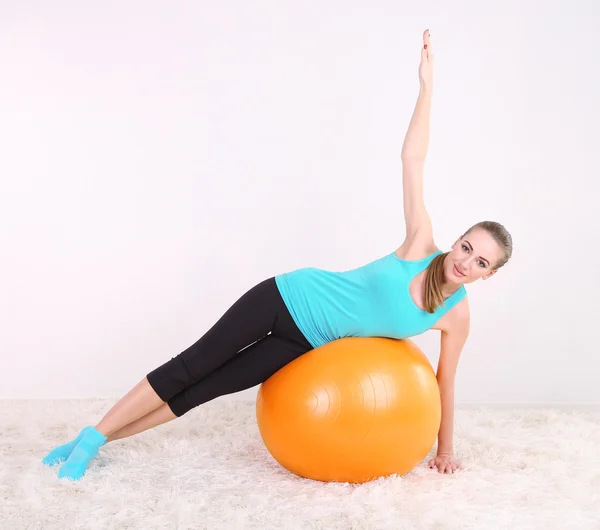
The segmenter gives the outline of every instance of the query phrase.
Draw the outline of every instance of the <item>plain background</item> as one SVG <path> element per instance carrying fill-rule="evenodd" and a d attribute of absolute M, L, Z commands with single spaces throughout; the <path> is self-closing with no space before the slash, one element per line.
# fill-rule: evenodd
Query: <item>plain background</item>
<path fill-rule="evenodd" d="M 469 227 L 482 219 L 502 222 L 514 237 L 514 258 L 492 280 L 467 286 L 472 308 L 472 329 L 458 368 L 455 403 L 536 404 L 600 404 L 600 354 L 596 341 L 599 312 L 598 183 L 599 66 L 598 4 L 592 1 L 427 2 L 230 2 L 4 2 L 0 3 L 0 313 L 1 399 L 121 397 L 147 373 L 193 344 L 244 292 L 267 277 L 310 265 L 336 272 L 358 267 L 393 251 L 404 241 L 401 147 L 418 94 L 418 72 L 423 29 L 430 28 L 436 60 L 429 150 L 425 171 L 425 197 L 438 245 L 445 250 Z M 439 332 L 430 331 L 414 339 L 436 366 L 439 352 Z M 255 397 L 257 388 L 220 399 Z"/>

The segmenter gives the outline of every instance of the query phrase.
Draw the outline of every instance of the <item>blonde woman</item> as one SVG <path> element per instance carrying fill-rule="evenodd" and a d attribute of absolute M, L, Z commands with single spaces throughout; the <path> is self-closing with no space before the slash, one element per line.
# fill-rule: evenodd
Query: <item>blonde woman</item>
<path fill-rule="evenodd" d="M 404 207 L 406 238 L 396 250 L 356 269 L 343 272 L 334 272 L 313 268 L 303 268 L 264 280 L 242 295 L 213 326 L 195 344 L 151 372 L 112 407 L 99 423 L 85 427 L 73 441 L 55 448 L 42 460 L 47 466 L 65 461 L 58 475 L 76 481 L 83 476 L 90 461 L 106 443 L 133 435 L 169 421 L 214 398 L 256 386 L 300 355 L 327 342 L 344 337 L 379 336 L 402 339 L 433 329 L 441 332 L 441 350 L 436 373 L 441 395 L 442 419 L 438 437 L 437 454 L 428 464 L 442 473 L 452 473 L 460 467 L 453 450 L 454 382 L 459 357 L 469 333 L 470 312 L 464 284 L 489 279 L 511 258 L 512 238 L 502 225 L 489 221 L 475 224 L 453 243 L 449 252 L 442 252 L 434 241 L 432 225 L 423 200 L 423 168 L 428 144 L 430 107 L 433 81 L 433 53 L 428 30 L 424 31 L 419 72 L 420 94 L 402 147 Z"/>

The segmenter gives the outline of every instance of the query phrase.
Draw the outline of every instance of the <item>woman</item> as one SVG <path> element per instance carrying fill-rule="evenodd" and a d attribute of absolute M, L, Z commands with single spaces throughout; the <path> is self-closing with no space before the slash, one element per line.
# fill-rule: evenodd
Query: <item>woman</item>
<path fill-rule="evenodd" d="M 66 460 L 58 475 L 75 481 L 82 477 L 90 461 L 105 443 L 133 435 L 181 416 L 194 407 L 220 396 L 256 386 L 297 357 L 328 341 L 347 336 L 382 336 L 403 339 L 431 329 L 441 330 L 441 350 L 437 372 L 442 404 L 442 415 L 437 454 L 428 464 L 442 473 L 452 473 L 460 466 L 452 453 L 454 378 L 459 357 L 469 331 L 469 308 L 464 284 L 491 277 L 508 261 L 512 252 L 512 239 L 503 226 L 493 222 L 477 223 L 453 244 L 451 252 L 443 253 L 434 242 L 430 218 L 424 206 L 422 175 L 427 148 L 433 73 L 433 57 L 429 33 L 426 29 L 419 70 L 420 93 L 402 149 L 404 204 L 407 238 L 395 252 L 352 271 L 335 272 L 306 268 L 267 279 L 246 292 L 203 337 L 185 351 L 151 372 L 110 409 L 97 425 L 85 427 L 74 440 L 51 451 L 42 461 L 48 466 Z"/>

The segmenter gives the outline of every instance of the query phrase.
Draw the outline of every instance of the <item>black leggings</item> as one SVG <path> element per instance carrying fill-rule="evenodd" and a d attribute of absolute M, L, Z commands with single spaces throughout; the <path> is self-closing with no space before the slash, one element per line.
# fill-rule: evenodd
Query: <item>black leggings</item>
<path fill-rule="evenodd" d="M 280 294 L 274 277 L 260 282 L 239 298 L 204 336 L 187 349 L 146 375 L 149 383 L 161 399 L 166 402 L 175 416 L 181 416 L 194 407 L 220 396 L 248 389 L 263 382 L 285 365 L 313 348 L 294 322 Z"/>

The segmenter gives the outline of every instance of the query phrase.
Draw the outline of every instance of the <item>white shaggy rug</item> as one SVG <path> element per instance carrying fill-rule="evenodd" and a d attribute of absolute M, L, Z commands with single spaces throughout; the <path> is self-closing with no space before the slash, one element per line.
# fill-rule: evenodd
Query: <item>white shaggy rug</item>
<path fill-rule="evenodd" d="M 455 448 L 464 468 L 455 475 L 443 475 L 426 467 L 427 459 L 405 477 L 394 476 L 359 485 L 311 481 L 291 474 L 274 461 L 263 445 L 255 420 L 255 402 L 216 400 L 194 409 L 181 418 L 135 436 L 104 445 L 80 482 L 57 479 L 58 467 L 47 468 L 40 461 L 53 447 L 73 439 L 84 425 L 95 424 L 116 400 L 1 401 L 0 528 L 13 530 L 54 529 L 281 529 L 437 529 L 533 529 L 600 529 L 600 414 L 593 412 L 562 412 L 558 410 L 528 410 L 456 409 Z"/>

